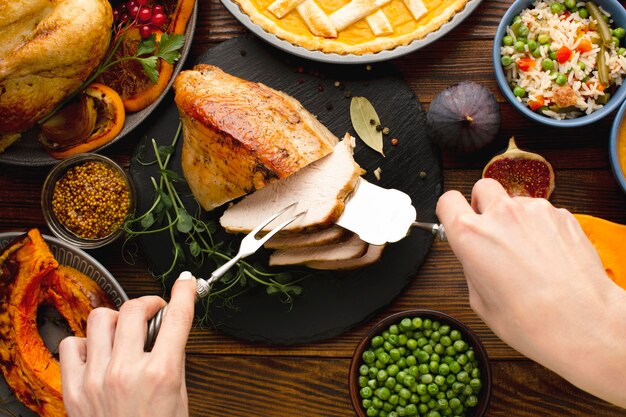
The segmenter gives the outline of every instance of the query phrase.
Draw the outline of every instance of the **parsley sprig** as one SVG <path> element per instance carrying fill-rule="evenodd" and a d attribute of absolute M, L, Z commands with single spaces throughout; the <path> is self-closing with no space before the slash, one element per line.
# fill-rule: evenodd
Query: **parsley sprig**
<path fill-rule="evenodd" d="M 163 33 L 157 42 L 154 32 L 150 37 L 141 40 L 137 48 L 137 52 L 133 55 L 124 56 L 114 59 L 115 55 L 123 41 L 125 35 L 132 26 L 126 26 L 120 29 L 113 29 L 112 35 L 106 55 L 94 72 L 70 95 L 50 112 L 38 122 L 43 123 L 51 117 L 66 104 L 73 99 L 98 78 L 100 75 L 113 66 L 125 61 L 135 60 L 139 62 L 153 84 L 157 82 L 159 74 L 157 67 L 158 59 L 162 59 L 170 64 L 174 64 L 181 56 L 180 50 L 183 46 L 185 42 L 185 36 L 180 34 L 173 34 Z"/>
<path fill-rule="evenodd" d="M 175 171 L 167 168 L 181 133 L 180 124 L 171 145 L 159 146 L 153 138 L 151 144 L 155 159 L 149 162 L 136 160 L 143 165 L 157 165 L 159 178 L 151 177 L 154 196 L 151 206 L 142 214 L 136 214 L 125 222 L 124 227 L 127 236 L 125 244 L 136 237 L 161 233 L 167 235 L 172 249 L 169 265 L 165 271 L 152 274 L 161 282 L 165 282 L 176 269 L 190 266 L 200 268 L 208 262 L 216 268 L 230 260 L 236 251 L 233 247 L 216 240 L 214 236 L 218 228 L 213 220 L 202 218 L 202 211 L 198 204 L 195 214 L 191 214 L 187 209 L 177 185 L 183 185 L 184 179 Z M 233 300 L 242 293 L 255 286 L 264 287 L 267 295 L 277 295 L 285 303 L 292 304 L 294 297 L 301 294 L 303 288 L 298 284 L 314 273 L 304 271 L 290 272 L 268 272 L 263 267 L 242 260 L 215 285 L 208 299 L 203 301 L 205 308 L 204 322 L 209 321 L 208 308 L 210 303 L 220 300 L 224 305 L 233 306 Z"/>

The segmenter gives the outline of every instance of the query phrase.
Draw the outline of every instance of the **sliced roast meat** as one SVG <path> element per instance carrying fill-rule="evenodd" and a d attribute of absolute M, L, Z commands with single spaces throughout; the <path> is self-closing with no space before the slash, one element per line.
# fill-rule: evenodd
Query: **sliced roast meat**
<path fill-rule="evenodd" d="M 361 268 L 379 261 L 381 258 L 385 245 L 369 245 L 366 253 L 362 257 L 343 260 L 318 260 L 305 263 L 306 266 L 314 269 L 327 270 L 344 270 Z"/>
<path fill-rule="evenodd" d="M 311 247 L 307 247 L 291 249 L 277 250 L 270 257 L 269 262 L 270 266 L 291 265 L 304 264 L 316 261 L 337 261 L 358 258 L 365 254 L 369 245 L 355 235 L 347 241 L 334 244 Z"/>

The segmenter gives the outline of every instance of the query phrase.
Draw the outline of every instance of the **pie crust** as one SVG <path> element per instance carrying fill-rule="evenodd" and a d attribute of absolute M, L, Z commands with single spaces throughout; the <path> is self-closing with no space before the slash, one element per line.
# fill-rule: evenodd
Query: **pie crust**
<path fill-rule="evenodd" d="M 392 49 L 398 46 L 406 45 L 438 29 L 464 7 L 469 0 L 233 0 L 254 23 L 283 40 L 310 50 L 317 50 L 328 53 L 364 55 Z"/>

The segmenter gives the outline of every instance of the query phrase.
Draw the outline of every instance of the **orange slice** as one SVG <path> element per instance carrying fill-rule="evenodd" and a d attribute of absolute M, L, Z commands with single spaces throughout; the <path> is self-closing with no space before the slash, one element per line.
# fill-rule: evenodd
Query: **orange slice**
<path fill-rule="evenodd" d="M 114 139 L 121 131 L 124 125 L 125 117 L 125 110 L 122 100 L 116 91 L 102 84 L 96 83 L 92 83 L 86 88 L 82 94 L 92 98 L 96 108 L 97 114 L 96 120 L 94 128 L 85 140 L 77 144 L 73 144 L 63 148 L 57 149 L 46 147 L 46 150 L 50 156 L 59 159 L 65 158 L 74 154 L 88 152 L 100 147 Z"/>

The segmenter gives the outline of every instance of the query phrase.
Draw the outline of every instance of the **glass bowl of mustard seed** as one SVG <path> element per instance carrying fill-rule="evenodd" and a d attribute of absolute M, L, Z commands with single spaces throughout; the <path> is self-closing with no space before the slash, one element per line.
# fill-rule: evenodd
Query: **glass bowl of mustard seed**
<path fill-rule="evenodd" d="M 114 241 L 123 233 L 123 225 L 127 216 L 133 212 L 135 204 L 135 192 L 132 181 L 128 175 L 117 163 L 106 157 L 96 154 L 78 154 L 62 161 L 53 167 L 44 182 L 41 201 L 44 217 L 52 233 L 59 238 L 78 247 L 89 249 L 101 247 Z"/>

